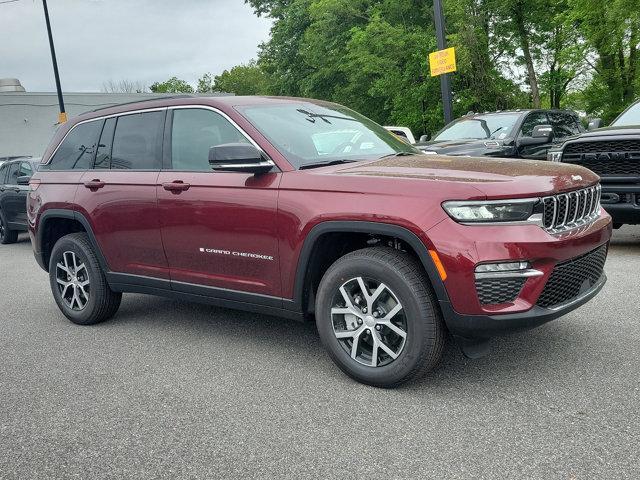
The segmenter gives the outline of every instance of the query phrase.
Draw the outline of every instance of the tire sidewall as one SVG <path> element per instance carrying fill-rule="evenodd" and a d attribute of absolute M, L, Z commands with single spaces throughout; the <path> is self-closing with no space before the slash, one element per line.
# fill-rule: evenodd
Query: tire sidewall
<path fill-rule="evenodd" d="M 101 275 L 100 267 L 93 261 L 83 245 L 71 238 L 64 237 L 56 243 L 52 251 L 49 266 L 49 275 L 52 292 L 55 300 L 62 313 L 74 323 L 83 324 L 92 323 L 92 315 L 96 308 L 97 296 L 99 293 L 96 288 L 98 276 Z M 57 263 L 62 261 L 62 254 L 67 251 L 74 252 L 79 262 L 85 264 L 89 276 L 90 286 L 89 299 L 84 308 L 80 311 L 73 310 L 66 305 L 61 296 L 56 278 L 57 267 Z"/>
<path fill-rule="evenodd" d="M 425 339 L 434 317 L 433 306 L 423 305 L 402 276 L 394 269 L 377 259 L 365 257 L 357 257 L 345 262 L 337 261 L 325 274 L 318 290 L 316 308 L 316 324 L 323 344 L 332 358 L 343 371 L 361 382 L 377 386 L 387 386 L 401 381 L 415 369 L 417 364 L 423 357 L 423 350 L 430 348 Z M 402 305 L 407 325 L 407 338 L 403 349 L 399 356 L 389 364 L 381 367 L 373 367 L 360 364 L 351 357 L 340 344 L 334 333 L 330 311 L 333 299 L 339 287 L 349 280 L 359 276 L 373 279 L 386 284 L 396 296 Z"/>

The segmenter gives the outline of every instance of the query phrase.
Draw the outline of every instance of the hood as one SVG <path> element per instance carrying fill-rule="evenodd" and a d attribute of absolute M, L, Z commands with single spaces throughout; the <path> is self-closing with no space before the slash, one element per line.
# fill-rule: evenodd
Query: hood
<path fill-rule="evenodd" d="M 543 196 L 590 186 L 598 182 L 599 177 L 588 169 L 574 165 L 542 161 L 498 159 L 483 157 L 464 157 L 433 155 L 412 155 L 414 156 L 395 157 L 334 167 L 332 174 L 387 178 L 420 180 L 436 182 L 440 185 L 449 184 L 453 192 L 462 183 L 475 188 L 491 198 L 520 198 L 534 196 Z"/>
<path fill-rule="evenodd" d="M 597 129 L 583 133 L 577 138 L 585 138 L 598 137 L 618 135 L 640 135 L 640 125 L 636 126 L 611 126 Z"/>
<path fill-rule="evenodd" d="M 505 140 L 475 139 L 454 139 L 456 140 L 436 141 L 428 142 L 416 145 L 416 147 L 423 151 L 434 152 L 444 155 L 462 155 L 473 156 L 498 154 L 504 152 L 505 146 Z"/>

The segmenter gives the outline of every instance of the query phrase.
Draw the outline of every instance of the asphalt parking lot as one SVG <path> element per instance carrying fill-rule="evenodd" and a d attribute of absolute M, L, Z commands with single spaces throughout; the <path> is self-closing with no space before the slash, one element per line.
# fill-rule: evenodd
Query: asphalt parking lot
<path fill-rule="evenodd" d="M 27 237 L 15 245 L 0 248 L 0 478 L 383 478 L 483 478 L 608 479 L 640 478 L 640 226 L 616 231 L 606 268 L 610 280 L 598 298 L 562 319 L 535 330 L 496 340 L 490 357 L 468 361 L 451 345 L 440 368 L 426 379 L 396 390 L 381 390 L 357 384 L 342 374 L 322 351 L 313 325 L 141 295 L 126 295 L 117 317 L 93 328 L 73 325 L 60 314 L 50 293 L 47 276 L 36 266 Z"/>

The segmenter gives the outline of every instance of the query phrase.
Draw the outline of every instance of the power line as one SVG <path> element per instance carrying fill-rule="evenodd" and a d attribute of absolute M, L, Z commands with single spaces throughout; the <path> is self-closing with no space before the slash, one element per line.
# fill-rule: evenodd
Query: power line
<path fill-rule="evenodd" d="M 0 5 L 1 4 L 11 3 L 16 2 L 20 0 L 2 0 L 4 1 L 0 1 Z"/>

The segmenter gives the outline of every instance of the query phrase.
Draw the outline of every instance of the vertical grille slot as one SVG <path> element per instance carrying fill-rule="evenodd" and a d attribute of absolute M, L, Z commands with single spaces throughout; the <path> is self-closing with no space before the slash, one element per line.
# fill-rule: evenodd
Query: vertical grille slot
<path fill-rule="evenodd" d="M 597 216 L 599 212 L 600 198 L 600 184 L 592 187 L 571 192 L 567 194 L 560 194 L 553 196 L 543 198 L 543 225 L 545 229 L 551 233 L 556 233 L 569 230 L 576 227 L 584 225 L 594 220 Z"/>

